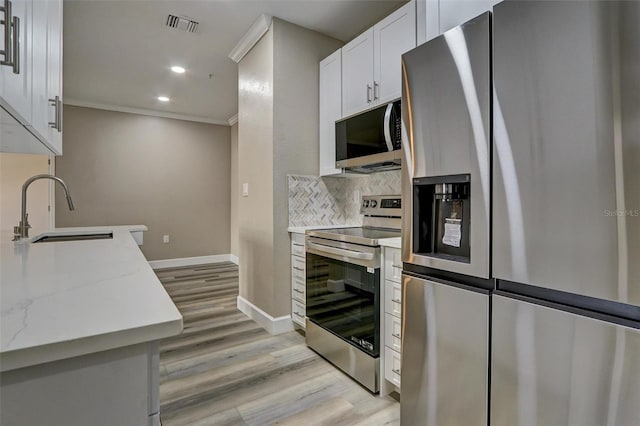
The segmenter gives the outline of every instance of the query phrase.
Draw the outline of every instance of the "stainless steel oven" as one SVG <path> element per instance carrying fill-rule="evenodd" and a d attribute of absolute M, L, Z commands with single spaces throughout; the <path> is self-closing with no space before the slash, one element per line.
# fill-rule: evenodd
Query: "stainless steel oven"
<path fill-rule="evenodd" d="M 360 349 L 370 356 L 379 357 L 380 331 L 376 325 L 379 324 L 380 288 L 380 248 L 310 237 L 306 240 L 307 248 L 307 318 L 312 322 Z"/>
<path fill-rule="evenodd" d="M 363 196 L 362 211 L 365 215 L 365 226 L 307 231 L 306 242 L 306 337 L 307 345 L 373 392 L 378 392 L 379 386 L 380 326 L 380 266 L 381 260 L 379 239 L 400 237 L 399 229 L 401 205 L 400 196 Z"/>

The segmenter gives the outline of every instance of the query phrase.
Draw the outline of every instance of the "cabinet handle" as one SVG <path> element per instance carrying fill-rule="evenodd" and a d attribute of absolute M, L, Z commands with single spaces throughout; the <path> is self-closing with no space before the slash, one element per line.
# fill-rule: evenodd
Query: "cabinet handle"
<path fill-rule="evenodd" d="M 13 39 L 12 50 L 13 48 L 12 56 L 13 74 L 20 74 L 20 50 L 19 43 L 20 25 L 20 21 L 19 17 L 13 17 L 12 30 L 13 28 Z"/>
<path fill-rule="evenodd" d="M 367 102 L 370 103 L 372 102 L 371 96 L 372 88 L 368 83 L 367 86 Z"/>
<path fill-rule="evenodd" d="M 298 316 L 298 317 L 302 317 L 303 315 L 299 312 L 294 311 L 294 314 Z"/>
<path fill-rule="evenodd" d="M 62 104 L 59 96 L 54 96 L 56 97 L 52 99 L 48 99 L 50 106 L 54 107 L 55 118 L 53 122 L 49 122 L 49 127 L 55 129 L 59 132 L 61 132 L 62 110 Z"/>
<path fill-rule="evenodd" d="M 392 373 L 394 373 L 398 375 L 401 375 L 401 370 L 399 369 L 392 369 Z"/>
<path fill-rule="evenodd" d="M 4 27 L 4 43 L 3 50 L 0 50 L 0 54 L 4 56 L 4 60 L 0 62 L 0 66 L 1 65 L 13 66 L 12 59 L 12 46 L 11 42 L 12 36 L 11 9 L 12 6 L 10 0 L 4 0 L 4 5 L 0 7 L 0 12 L 3 12 L 4 16 L 4 19 L 0 21 L 0 22 Z"/>
<path fill-rule="evenodd" d="M 392 299 L 392 302 L 400 304 L 402 303 L 401 299 Z"/>
<path fill-rule="evenodd" d="M 392 267 L 395 268 L 402 268 L 402 264 L 392 264 Z"/>
<path fill-rule="evenodd" d="M 305 292 L 297 289 L 293 289 L 295 292 L 303 294 L 301 293 L 303 293 Z"/>
<path fill-rule="evenodd" d="M 304 270 L 303 268 L 295 267 L 294 265 L 293 269 L 300 271 L 304 271 Z"/>
<path fill-rule="evenodd" d="M 373 99 L 375 100 L 379 99 L 379 85 L 378 83 L 374 81 L 373 92 Z"/>
<path fill-rule="evenodd" d="M 396 338 L 401 339 L 401 338 L 400 334 L 392 334 L 392 337 Z"/>

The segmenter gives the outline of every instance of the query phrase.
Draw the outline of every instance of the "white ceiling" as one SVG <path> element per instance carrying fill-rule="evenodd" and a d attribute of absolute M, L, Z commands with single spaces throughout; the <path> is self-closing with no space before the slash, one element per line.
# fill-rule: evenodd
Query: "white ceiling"
<path fill-rule="evenodd" d="M 64 102 L 79 104 L 149 110 L 203 118 L 212 122 L 224 123 L 237 113 L 237 65 L 227 56 L 260 14 L 267 14 L 323 33 L 343 41 L 349 40 L 407 1 L 405 0 L 267 0 L 258 1 L 236 0 L 64 0 Z M 197 35 L 165 27 L 166 16 L 171 13 L 195 18 L 200 24 Z M 188 70 L 180 76 L 170 71 L 171 65 L 181 65 Z M 165 104 L 155 99 L 160 95 L 170 96 L 171 101 Z"/>

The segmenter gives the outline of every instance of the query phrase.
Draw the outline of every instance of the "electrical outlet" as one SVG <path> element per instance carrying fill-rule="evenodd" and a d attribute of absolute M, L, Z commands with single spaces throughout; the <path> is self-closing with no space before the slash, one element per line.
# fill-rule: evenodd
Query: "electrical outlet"
<path fill-rule="evenodd" d="M 164 235 L 163 238 L 163 243 L 165 243 L 165 244 L 170 242 L 170 236 L 168 235 Z"/>

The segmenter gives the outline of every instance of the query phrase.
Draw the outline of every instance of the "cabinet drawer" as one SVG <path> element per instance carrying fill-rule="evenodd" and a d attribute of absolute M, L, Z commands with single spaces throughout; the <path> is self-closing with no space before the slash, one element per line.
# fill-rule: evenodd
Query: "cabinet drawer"
<path fill-rule="evenodd" d="M 401 354 L 393 350 L 386 346 L 385 348 L 384 375 L 386 380 L 387 380 L 395 385 L 400 389 L 401 379 Z"/>
<path fill-rule="evenodd" d="M 401 250 L 399 249 L 386 247 L 384 253 L 384 259 L 385 279 L 394 281 L 401 282 L 402 266 Z"/>
<path fill-rule="evenodd" d="M 306 287 L 304 281 L 300 281 L 296 279 L 295 278 L 292 282 L 292 299 L 295 299 L 303 303 L 306 303 Z"/>
<path fill-rule="evenodd" d="M 296 256 L 300 256 L 305 257 L 305 235 L 297 233 L 291 233 L 291 254 Z"/>
<path fill-rule="evenodd" d="M 292 268 L 291 282 L 292 288 L 292 299 L 296 299 L 303 303 L 307 302 L 306 301 L 306 274 L 305 259 L 294 256 L 291 256 Z"/>
<path fill-rule="evenodd" d="M 305 328 L 306 305 L 296 300 L 292 300 L 292 314 L 291 312 L 292 321 L 301 326 Z"/>
<path fill-rule="evenodd" d="M 402 314 L 402 295 L 401 284 L 393 281 L 385 280 L 385 312 L 394 316 L 401 318 Z"/>
<path fill-rule="evenodd" d="M 398 352 L 401 352 L 401 319 L 387 313 L 385 316 L 385 327 L 384 342 L 386 346 Z"/>
<path fill-rule="evenodd" d="M 291 256 L 292 279 L 297 279 L 304 283 L 306 279 L 306 263 L 305 259 L 295 256 Z"/>
<path fill-rule="evenodd" d="M 291 245 L 291 254 L 297 256 L 301 257 L 305 257 L 305 247 L 304 243 L 305 242 L 301 243 L 292 242 Z"/>

